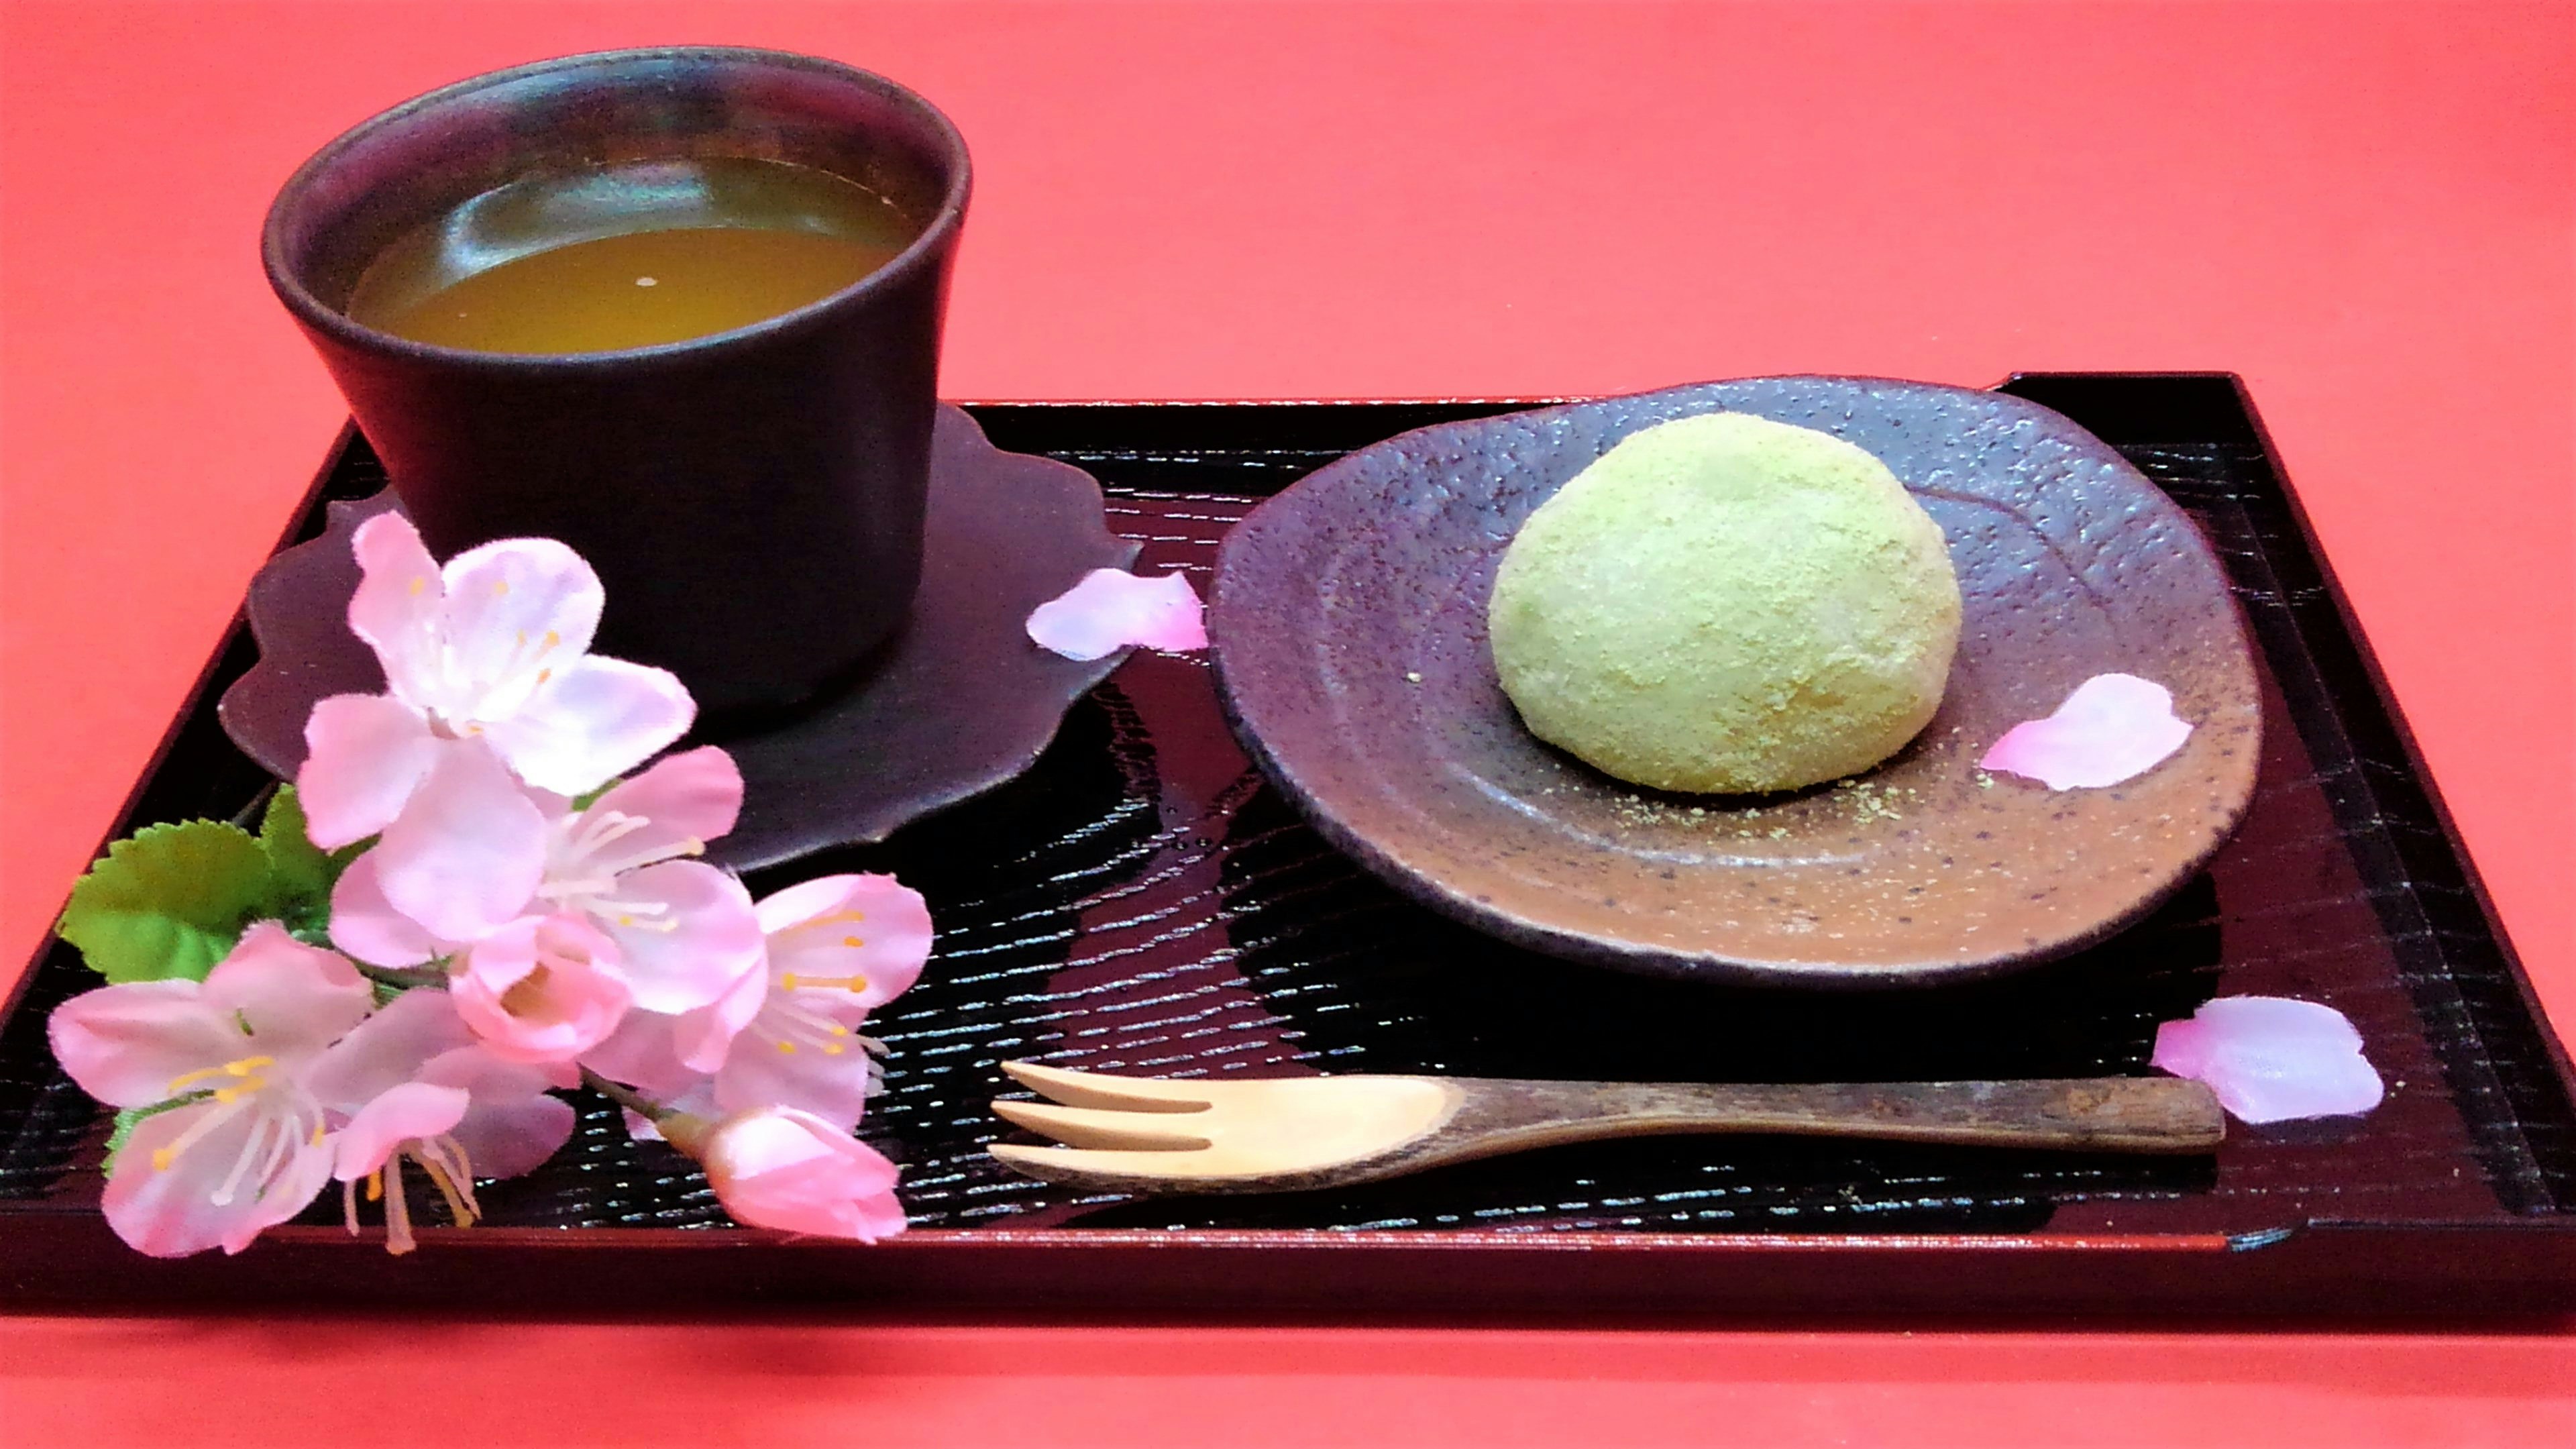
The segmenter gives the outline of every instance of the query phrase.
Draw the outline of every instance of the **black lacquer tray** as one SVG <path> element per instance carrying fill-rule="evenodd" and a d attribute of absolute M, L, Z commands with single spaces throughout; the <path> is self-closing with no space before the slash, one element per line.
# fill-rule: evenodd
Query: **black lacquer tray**
<path fill-rule="evenodd" d="M 45 1056 L 43 1015 L 95 979 L 58 945 L 32 968 L 0 1029 L 0 1295 L 13 1304 L 393 1304 L 689 1313 L 760 1304 L 950 1313 L 1444 1317 L 1641 1314 L 1891 1317 L 2169 1313 L 2510 1315 L 2576 1310 L 2576 1113 L 2567 1058 L 2548 1032 L 2320 561 L 2240 386 L 2227 375 L 2021 375 L 2006 389 L 2067 413 L 2119 448 L 2192 512 L 2224 559 L 2262 655 L 2268 727 L 2255 808 L 2217 861 L 2147 922 L 2080 956 L 2002 982 L 1886 997 L 1776 995 L 1634 978 L 1519 952 L 1414 907 L 1322 844 L 1253 770 L 1225 727 L 1203 658 L 1140 655 L 1077 706 L 1037 767 L 1010 785 L 867 846 L 792 864 L 785 879 L 842 868 L 893 870 L 930 897 L 941 940 L 923 983 L 874 1020 L 894 1053 L 866 1135 L 901 1163 L 914 1232 L 872 1249 L 732 1230 L 696 1177 L 661 1147 L 630 1144 L 606 1103 L 586 1098 L 576 1141 L 538 1174 L 487 1189 L 488 1226 L 428 1232 L 417 1256 L 395 1261 L 320 1211 L 234 1259 L 143 1260 L 115 1242 L 96 1213 L 105 1119 Z M 2236 1132 L 2216 1157 L 2167 1160 L 1758 1139 L 1663 1138 L 1558 1149 L 1337 1192 L 1263 1198 L 1133 1200 L 1093 1197 L 1016 1178 L 983 1155 L 1003 1058 L 1145 1074 L 1383 1071 L 1610 1079 L 1857 1080 L 2143 1073 L 2154 1027 L 2222 991 L 2320 998 L 2355 1020 L 2392 1093 L 2371 1117 Z M 1145 543 L 1141 569 L 1184 568 L 1204 587 L 1216 540 L 1260 498 L 1343 452 L 1407 429 L 1522 405 L 1483 403 L 998 405 L 973 409 L 998 446 L 1078 463 L 1107 485 L 1112 526 Z M 265 780 L 217 728 L 213 699 L 250 661 L 236 627 L 117 827 L 236 811 Z M 291 537 L 319 529 L 322 501 L 374 492 L 382 473 L 353 437 L 334 454 Z"/>

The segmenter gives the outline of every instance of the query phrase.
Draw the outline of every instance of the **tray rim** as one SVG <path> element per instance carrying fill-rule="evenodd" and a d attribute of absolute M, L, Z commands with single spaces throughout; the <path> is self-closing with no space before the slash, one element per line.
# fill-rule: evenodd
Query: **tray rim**
<path fill-rule="evenodd" d="M 1735 1233 L 1483 1228 L 1371 1229 L 918 1228 L 874 1247 L 795 1240 L 767 1231 L 633 1227 L 421 1229 L 423 1246 L 454 1251 L 534 1250 L 550 1259 L 656 1256 L 671 1248 L 728 1249 L 810 1263 L 817 1252 L 896 1264 L 952 1260 L 980 1248 L 1006 1254 L 1088 1248 L 1110 1256 L 1212 1257 L 1250 1250 L 1268 1253 L 1495 1255 L 1546 1260 L 1777 1261 L 1836 1257 L 1888 1261 L 1925 1255 L 2031 1259 L 2069 1265 L 2068 1293 L 2105 1262 L 2188 1258 L 2217 1291 L 2186 1292 L 2171 1305 L 2184 1312 L 2241 1311 L 2217 1266 L 2269 1258 L 2261 1249 L 2383 1235 L 2449 1241 L 2453 1246 L 2414 1265 L 2427 1269 L 2446 1256 L 2474 1266 L 2489 1249 L 2510 1243 L 2543 1259 L 2556 1273 L 2523 1298 L 2498 1298 L 2495 1315 L 2576 1313 L 2576 1208 L 2511 1219 L 2409 1220 L 2322 1218 L 2249 1232 Z M 2442 848 L 2462 878 L 2560 1091 L 2576 1101 L 2576 1060 L 2548 1016 L 2315 528 L 2243 377 L 2223 370 L 2014 371 L 1993 388 L 2165 381 L 2225 385 L 2252 432 L 2342 632 L 2440 830 Z M 174 1280 L 156 1292 L 150 1272 L 112 1274 L 109 1284 L 74 1283 L 34 1239 L 104 1235 L 104 1223 L 89 1209 L 36 1199 L 0 1202 L 0 1280 L 30 1302 L 164 1302 L 196 1297 Z M 988 410 L 1038 416 L 1059 410 L 1275 408 L 1326 411 L 1349 407 L 1503 411 L 1583 401 L 1584 397 L 1443 396 L 1430 398 L 953 400 L 990 429 Z M 98 848 L 134 829 L 134 816 L 248 625 L 238 606 L 118 809 Z M 326 1228 L 287 1226 L 265 1235 L 297 1258 L 345 1264 L 353 1251 L 383 1262 L 380 1245 Z M 298 541 L 358 431 L 344 419 L 269 552 Z M 2327 1294 L 2298 1311 L 2461 1314 L 2457 1306 L 2390 1304 L 2371 1294 Z M 49 931 L 0 1000 L 0 1024 L 19 1011 L 54 940 Z M 1944 1300 L 1950 1309 L 1986 1315 L 2029 1310 L 2028 1295 L 1981 1300 L 1970 1294 Z M 1384 1318 L 1383 1307 L 1352 1302 L 1327 1317 Z M 1638 1306 L 1636 1294 L 1598 1299 L 1608 1309 Z M 2114 447 L 2150 445 L 2152 440 L 2105 437 Z M 1576 1298 L 1540 1306 L 1577 1309 L 1595 1299 Z M 2418 1273 L 2422 1290 L 2447 1281 Z M 2047 1312 L 2071 1311 L 2052 1298 Z"/>

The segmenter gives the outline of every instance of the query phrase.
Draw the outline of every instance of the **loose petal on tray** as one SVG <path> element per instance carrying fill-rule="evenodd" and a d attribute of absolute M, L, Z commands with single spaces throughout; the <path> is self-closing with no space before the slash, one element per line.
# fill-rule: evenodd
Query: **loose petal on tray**
<path fill-rule="evenodd" d="M 1986 753 L 1979 767 L 2037 779 L 2053 790 L 2107 787 L 2141 775 L 2174 753 L 2191 733 L 2192 725 L 2173 714 L 2171 693 L 2162 686 L 2131 675 L 2112 673 L 2085 680 L 2050 717 L 2015 725 Z"/>
<path fill-rule="evenodd" d="M 1179 652 L 1207 647 L 1202 605 L 1183 575 L 1174 573 L 1150 580 L 1116 569 L 1095 569 L 1071 590 L 1039 606 L 1026 621 L 1029 638 L 1050 651 L 1075 660 L 1094 660 L 1131 645 Z"/>
<path fill-rule="evenodd" d="M 2363 1054 L 2360 1034 L 2340 1012 L 2318 1003 L 2284 998 L 2236 995 L 2207 1002 L 2189 1019 L 2161 1024 L 2151 1060 L 2159 1069 L 2209 1085 L 2230 1113 L 2252 1124 L 2368 1112 L 2381 1101 L 2385 1088 Z"/>

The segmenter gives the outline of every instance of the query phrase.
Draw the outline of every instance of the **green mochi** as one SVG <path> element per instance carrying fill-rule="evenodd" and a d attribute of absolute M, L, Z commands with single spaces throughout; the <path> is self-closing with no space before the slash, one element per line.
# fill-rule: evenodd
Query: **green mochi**
<path fill-rule="evenodd" d="M 1531 732 L 1619 779 L 1671 792 L 1747 793 L 1789 790 L 1862 772 L 1901 749 L 1936 713 L 1961 629 L 1961 597 L 1940 529 L 1872 454 L 1826 433 L 1743 414 L 1718 413 L 1675 420 L 1630 434 L 1532 513 L 1504 554 L 1488 609 L 1491 643 L 1502 685 Z"/>

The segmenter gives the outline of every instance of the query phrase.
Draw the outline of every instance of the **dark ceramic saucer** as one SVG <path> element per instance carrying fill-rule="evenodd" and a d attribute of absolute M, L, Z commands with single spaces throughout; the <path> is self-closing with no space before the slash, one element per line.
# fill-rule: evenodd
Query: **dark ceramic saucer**
<path fill-rule="evenodd" d="M 1023 633 L 1028 613 L 1096 568 L 1127 566 L 1139 547 L 1108 532 L 1098 483 L 1069 464 L 996 450 L 966 413 L 943 406 L 935 429 L 922 579 L 906 630 L 859 680 L 773 725 L 712 736 L 732 752 L 745 775 L 745 805 L 735 832 L 710 844 L 710 860 L 746 870 L 838 845 L 879 840 L 903 823 L 1001 784 L 1026 769 L 1050 741 L 1069 706 L 1108 675 L 1125 656 L 1078 663 L 1037 648 Z M 372 654 L 345 627 L 345 607 L 358 578 L 349 538 L 363 520 L 395 505 L 386 492 L 360 502 L 331 504 L 326 535 L 279 552 L 250 584 L 248 614 L 262 657 L 222 698 L 219 717 L 237 746 L 281 778 L 291 778 L 304 757 L 303 724 L 314 702 L 332 693 L 381 691 L 384 681 Z"/>
<path fill-rule="evenodd" d="M 2251 804 L 2260 718 L 2258 679 L 2221 565 L 2181 509 L 2110 449 L 2055 412 L 1999 394 L 1912 383 L 1798 376 L 1718 383 L 1427 428 L 1345 456 L 1261 506 L 1223 544 L 1207 622 L 1229 711 L 1251 754 L 1328 839 L 1414 898 L 1506 940 L 1562 956 L 1647 973 L 1741 983 L 1849 987 L 1924 984 L 1988 975 L 2071 953 L 2139 919 L 2207 862 Z M 1624 785 L 1540 743 L 1521 726 L 1494 673 L 1484 612 L 1501 553 L 1531 510 L 1623 436 L 1652 423 L 1715 410 L 1739 410 L 1833 432 L 1880 456 L 1944 529 L 1963 592 L 1966 625 L 1940 713 L 1912 746 L 1859 782 L 1776 798 L 1666 796 Z M 2122 787 L 2056 793 L 2013 776 L 1984 777 L 1974 763 L 2011 724 L 2049 714 L 2086 677 L 2115 670 L 2162 682 L 2196 729 L 2179 754 Z"/>

